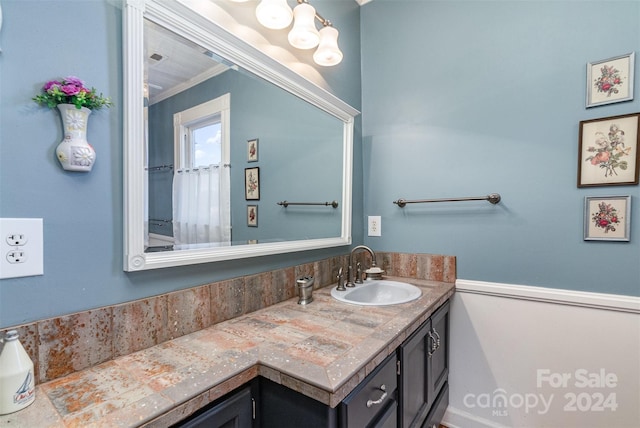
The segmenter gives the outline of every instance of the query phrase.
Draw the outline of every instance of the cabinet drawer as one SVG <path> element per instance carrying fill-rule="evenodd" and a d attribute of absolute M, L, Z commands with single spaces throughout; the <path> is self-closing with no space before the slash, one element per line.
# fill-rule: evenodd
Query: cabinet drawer
<path fill-rule="evenodd" d="M 389 403 L 396 400 L 397 378 L 397 358 L 396 354 L 392 354 L 379 366 L 353 391 L 344 400 L 340 405 L 341 421 L 341 426 L 346 427 L 365 427 L 375 420 L 380 417 L 381 412 L 388 408 Z"/>

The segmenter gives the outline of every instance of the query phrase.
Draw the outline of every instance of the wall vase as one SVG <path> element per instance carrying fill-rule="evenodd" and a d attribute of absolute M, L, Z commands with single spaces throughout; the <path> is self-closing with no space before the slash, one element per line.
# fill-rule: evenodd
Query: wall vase
<path fill-rule="evenodd" d="M 57 157 L 64 170 L 87 172 L 91 171 L 96 159 L 96 154 L 94 148 L 86 141 L 86 134 L 88 118 L 91 113 L 90 109 L 83 107 L 79 109 L 73 104 L 59 104 L 57 106 L 61 115 L 63 125 L 64 139 L 56 148 Z"/>

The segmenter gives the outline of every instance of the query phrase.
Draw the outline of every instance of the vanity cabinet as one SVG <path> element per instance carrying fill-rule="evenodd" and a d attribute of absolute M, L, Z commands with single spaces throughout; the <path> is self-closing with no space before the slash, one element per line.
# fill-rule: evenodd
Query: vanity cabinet
<path fill-rule="evenodd" d="M 413 333 L 398 349 L 400 364 L 399 388 L 400 400 L 402 407 L 399 417 L 399 427 L 403 428 L 423 426 L 428 417 L 434 422 L 437 416 L 435 412 L 430 413 L 436 400 L 440 400 L 439 404 L 445 408 L 448 401 L 448 390 L 445 386 L 448 378 L 449 347 L 448 343 L 449 325 L 449 303 L 447 302 L 434 312 L 432 316 Z M 442 390 L 443 396 L 439 396 Z"/>
<path fill-rule="evenodd" d="M 295 427 L 350 428 L 403 428 L 408 427 L 437 428 L 447 407 L 449 398 L 448 384 L 449 358 L 449 305 L 447 301 L 394 352 L 377 367 L 336 407 L 332 408 L 312 398 L 263 377 L 258 378 L 202 410 L 175 427 L 201 427 L 272 428 Z"/>
<path fill-rule="evenodd" d="M 253 402 L 251 390 L 251 386 L 247 385 L 237 390 L 205 407 L 186 419 L 172 426 L 174 428 L 251 428 L 254 422 L 253 415 Z"/>

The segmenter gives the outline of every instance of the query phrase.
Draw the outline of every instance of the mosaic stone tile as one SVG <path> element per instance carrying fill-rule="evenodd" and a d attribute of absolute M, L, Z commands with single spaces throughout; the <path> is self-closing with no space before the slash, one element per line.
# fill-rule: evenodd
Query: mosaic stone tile
<path fill-rule="evenodd" d="M 271 274 L 271 285 L 272 289 L 273 303 L 278 303 L 293 297 L 297 296 L 295 281 L 296 280 L 295 273 L 295 269 L 293 267 L 272 271 Z"/>
<path fill-rule="evenodd" d="M 263 340 L 268 338 L 271 330 L 277 327 L 277 324 L 272 323 L 259 319 L 251 317 L 244 317 L 242 318 L 234 319 L 224 325 L 221 330 L 238 336 L 247 339 L 251 338 L 255 340 Z"/>
<path fill-rule="evenodd" d="M 249 382 L 258 376 L 258 368 L 256 364 L 248 369 L 221 383 L 210 389 L 208 393 L 210 402 L 214 401 L 219 398 L 241 386 Z"/>
<path fill-rule="evenodd" d="M 210 294 L 210 290 L 208 286 L 202 286 L 168 294 L 167 298 L 168 316 L 168 321 L 170 338 L 176 338 L 202 329 L 211 325 Z"/>
<path fill-rule="evenodd" d="M 186 348 L 190 351 L 204 358 L 211 358 L 216 355 L 228 350 L 248 351 L 259 345 L 263 341 L 250 337 L 244 337 L 214 328 L 209 328 L 204 330 L 173 340 L 173 344 Z"/>
<path fill-rule="evenodd" d="M 325 366 L 332 362 L 346 353 L 351 347 L 351 345 L 340 341 L 325 337 L 319 336 L 312 336 L 290 347 L 286 352 L 291 355 L 320 366 Z"/>
<path fill-rule="evenodd" d="M 414 254 L 394 253 L 392 257 L 393 262 L 393 275 L 401 277 L 410 278 L 416 277 L 417 271 L 417 256 Z"/>
<path fill-rule="evenodd" d="M 175 407 L 168 412 L 148 422 L 142 424 L 139 428 L 165 428 L 173 425 L 187 418 L 198 410 L 209 404 L 206 400 L 207 393 L 203 393 L 196 398 L 188 401 L 187 403 L 183 403 Z"/>
<path fill-rule="evenodd" d="M 148 396 L 153 395 L 153 391 L 141 382 L 134 379 L 114 362 L 110 361 L 85 371 L 75 373 L 43 385 L 43 390 L 65 422 L 72 425 L 85 424 L 100 419 L 113 410 L 127 407 L 132 403 Z"/>
<path fill-rule="evenodd" d="M 281 325 L 290 323 L 294 319 L 299 318 L 303 315 L 300 312 L 292 309 L 288 305 L 279 305 L 270 307 L 269 310 L 256 312 L 250 316 L 257 320 L 261 320 L 267 322 L 271 324 Z"/>
<path fill-rule="evenodd" d="M 167 301 L 166 295 L 113 306 L 113 335 L 114 357 L 125 355 L 159 344 L 168 340 L 168 324 Z"/>
<path fill-rule="evenodd" d="M 271 305 L 274 303 L 273 299 L 271 281 L 271 274 L 269 272 L 245 277 L 245 313 L 250 313 Z"/>
<path fill-rule="evenodd" d="M 281 372 L 278 370 L 268 366 L 264 364 L 260 364 L 258 367 L 258 375 L 279 384 L 281 383 Z"/>
<path fill-rule="evenodd" d="M 206 391 L 185 403 L 177 405 L 165 397 L 160 394 L 156 394 L 145 399 L 137 402 L 130 408 L 124 409 L 114 412 L 105 419 L 105 427 L 130 427 L 133 420 L 139 427 L 152 428 L 165 428 L 182 420 L 209 403 Z M 161 409 L 168 409 L 172 409 L 167 412 L 159 414 Z"/>
<path fill-rule="evenodd" d="M 215 324 L 240 316 L 244 314 L 244 299 L 245 287 L 244 278 L 235 278 L 233 279 L 224 281 L 210 285 L 210 293 L 211 323 Z"/>
<path fill-rule="evenodd" d="M 444 256 L 444 271 L 442 281 L 449 283 L 455 283 L 457 276 L 457 266 L 456 257 L 452 256 Z"/>
<path fill-rule="evenodd" d="M 40 381 L 43 382 L 85 369 L 113 358 L 112 339 L 112 308 L 108 307 L 38 322 L 38 333 L 39 337 L 38 350 L 38 357 L 40 372 Z"/>
<path fill-rule="evenodd" d="M 383 341 L 372 339 L 368 339 L 359 342 L 346 353 L 326 368 L 327 375 L 331 384 L 331 388 L 335 390 L 345 382 L 345 379 L 349 379 L 354 376 L 365 367 L 365 374 L 368 374 L 371 368 L 370 366 L 368 372 L 365 366 L 373 354 L 376 355 L 382 352 L 387 356 L 388 354 Z"/>
<path fill-rule="evenodd" d="M 314 263 L 314 268 L 315 278 L 314 289 L 317 289 L 325 287 L 336 282 L 339 268 L 343 267 L 346 275 L 346 263 L 343 263 L 341 257 L 332 257 Z"/>
<path fill-rule="evenodd" d="M 444 270 L 444 256 L 428 254 L 421 254 L 417 256 L 417 267 L 416 276 L 421 279 L 437 281 L 442 281 Z"/>
<path fill-rule="evenodd" d="M 323 331 L 325 327 L 327 327 L 336 321 L 317 316 L 313 314 L 306 314 L 308 315 L 298 318 L 292 319 L 289 326 L 305 334 L 311 335 Z"/>
<path fill-rule="evenodd" d="M 285 326 L 280 326 L 270 331 L 270 336 L 268 340 L 268 346 L 275 348 L 282 350 L 285 350 L 297 343 L 307 339 L 310 335 L 299 331 L 299 330 Z"/>
<path fill-rule="evenodd" d="M 206 365 L 206 360 L 182 347 L 181 347 L 170 341 L 145 350 L 115 359 L 115 363 L 124 368 L 129 372 L 137 379 L 143 382 L 148 383 L 157 388 L 162 389 L 180 380 L 181 375 L 175 376 L 182 367 L 201 367 Z"/>
<path fill-rule="evenodd" d="M 330 390 L 330 382 L 325 368 L 302 358 L 296 357 L 288 353 L 268 345 L 259 347 L 259 356 L 260 366 L 270 368 L 277 371 L 279 374 L 276 379 L 270 379 L 282 384 L 284 377 L 289 376 L 294 378 L 303 379 L 307 384 Z"/>

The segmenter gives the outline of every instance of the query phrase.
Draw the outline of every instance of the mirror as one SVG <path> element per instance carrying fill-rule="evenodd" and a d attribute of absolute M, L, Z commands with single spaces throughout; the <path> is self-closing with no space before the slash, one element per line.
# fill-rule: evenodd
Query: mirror
<path fill-rule="evenodd" d="M 132 271 L 290 252 L 350 244 L 352 136 L 356 110 L 239 39 L 200 13 L 180 2 L 128 1 L 124 9 L 124 94 L 125 271 Z M 211 183 L 216 182 L 216 221 L 205 220 L 206 226 L 191 234 L 193 223 L 181 211 L 188 194 L 193 188 L 193 169 Z M 214 156 L 201 161 L 199 155 L 212 142 Z M 299 202 L 319 205 L 295 205 Z"/>

